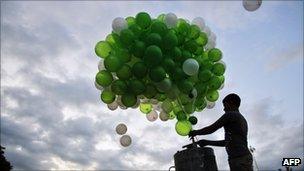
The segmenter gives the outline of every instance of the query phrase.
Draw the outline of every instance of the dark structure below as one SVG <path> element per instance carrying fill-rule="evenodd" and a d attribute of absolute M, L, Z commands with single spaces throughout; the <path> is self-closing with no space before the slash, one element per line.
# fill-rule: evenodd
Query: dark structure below
<path fill-rule="evenodd" d="M 191 147 L 193 148 L 188 148 L 184 150 L 180 151 L 177 152 L 174 156 L 175 170 L 178 171 L 218 171 L 215 157 L 213 149 L 209 147 L 202 147 L 204 148 L 196 147 Z"/>

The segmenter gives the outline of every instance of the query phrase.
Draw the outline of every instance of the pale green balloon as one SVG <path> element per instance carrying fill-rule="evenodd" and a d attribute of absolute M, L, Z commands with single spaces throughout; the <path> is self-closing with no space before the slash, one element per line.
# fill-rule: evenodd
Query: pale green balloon
<path fill-rule="evenodd" d="M 186 59 L 188 60 L 184 61 L 183 65 L 183 69 L 184 73 L 185 73 L 190 76 L 192 76 L 198 73 L 199 68 L 199 64 L 195 59 L 189 58 L 191 59 Z"/>
<path fill-rule="evenodd" d="M 192 129 L 192 127 L 191 123 L 187 120 L 182 120 L 184 121 L 178 121 L 175 126 L 175 129 L 178 134 L 182 136 L 187 136 Z"/>

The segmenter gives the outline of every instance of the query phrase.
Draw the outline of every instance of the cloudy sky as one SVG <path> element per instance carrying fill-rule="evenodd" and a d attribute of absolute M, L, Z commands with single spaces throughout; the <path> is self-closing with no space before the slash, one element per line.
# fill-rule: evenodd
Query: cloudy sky
<path fill-rule="evenodd" d="M 227 63 L 226 85 L 220 93 L 220 98 L 215 108 L 194 114 L 199 118 L 197 129 L 212 123 L 223 114 L 220 102 L 225 95 L 232 92 L 238 93 L 243 100 L 240 110 L 247 119 L 249 126 L 249 145 L 256 148 L 255 157 L 260 169 L 276 169 L 281 168 L 282 157 L 303 157 L 303 1 L 263 1 L 261 8 L 254 12 L 248 12 L 242 6 L 241 1 L 207 2 L 174 1 L 162 2 L 101 1 L 97 2 L 1 2 L 1 145 L 6 147 L 6 157 L 16 169 L 160 169 L 167 170 L 173 163 L 173 156 L 177 150 L 181 150 L 181 146 L 189 143 L 189 139 L 176 135 L 174 128 L 175 121 L 163 122 L 159 120 L 152 123 L 148 122 L 143 114 L 134 109 L 110 111 L 99 99 L 99 93 L 94 86 L 94 78 L 97 71 L 98 57 L 93 53 L 96 42 L 104 39 L 111 30 L 112 20 L 117 17 L 135 16 L 139 11 L 146 11 L 155 17 L 161 13 L 173 12 L 179 17 L 191 20 L 198 16 L 203 17 L 206 23 L 217 36 L 217 45 L 224 53 L 223 60 Z M 115 126 L 122 122 L 128 126 L 128 133 L 132 138 L 132 145 L 126 149 L 120 146 L 119 137 L 115 132 Z M 228 170 L 227 155 L 224 148 L 214 148 L 219 169 Z M 223 139 L 223 128 L 212 135 L 199 137 L 209 139 Z"/>

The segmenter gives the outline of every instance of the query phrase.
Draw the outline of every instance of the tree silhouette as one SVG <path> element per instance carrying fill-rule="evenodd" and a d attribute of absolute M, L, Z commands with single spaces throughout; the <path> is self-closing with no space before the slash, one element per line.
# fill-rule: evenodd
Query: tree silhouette
<path fill-rule="evenodd" d="M 1 146 L 0 147 L 1 147 L 0 152 L 1 150 L 0 166 L 1 170 L 6 171 L 8 171 L 12 169 L 12 166 L 9 161 L 7 161 L 4 155 L 4 151 L 2 151 L 6 148 Z"/>

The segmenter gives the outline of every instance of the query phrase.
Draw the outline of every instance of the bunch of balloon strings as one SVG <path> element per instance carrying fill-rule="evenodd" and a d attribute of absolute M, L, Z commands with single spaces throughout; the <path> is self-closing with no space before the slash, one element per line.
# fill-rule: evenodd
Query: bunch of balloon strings
<path fill-rule="evenodd" d="M 187 136 L 193 125 L 197 124 L 197 117 L 193 115 L 204 110 L 213 108 L 219 97 L 219 90 L 223 88 L 225 79 L 224 74 L 226 66 L 222 60 L 222 52 L 216 46 L 216 36 L 209 28 L 201 17 L 194 18 L 191 23 L 187 20 L 178 17 L 173 13 L 161 14 L 156 18 L 152 18 L 147 12 L 140 12 L 134 17 L 120 18 L 122 17 L 115 18 L 112 23 L 113 32 L 107 35 L 106 39 L 98 42 L 95 47 L 95 53 L 101 59 L 98 65 L 99 70 L 95 78 L 95 87 L 101 91 L 101 101 L 106 104 L 110 110 L 133 108 L 138 108 L 146 116 L 149 121 L 155 121 L 158 117 L 163 121 L 172 120 L 176 119 L 175 129 L 178 134 L 182 136 Z"/>

